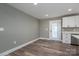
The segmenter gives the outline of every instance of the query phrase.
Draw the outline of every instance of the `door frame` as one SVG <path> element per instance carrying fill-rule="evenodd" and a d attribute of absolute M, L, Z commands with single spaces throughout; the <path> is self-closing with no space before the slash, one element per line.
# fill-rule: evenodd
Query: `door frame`
<path fill-rule="evenodd" d="M 51 27 L 51 22 L 56 20 L 50 20 L 49 23 L 49 40 L 51 40 L 51 33 L 50 35 Z M 62 41 L 62 37 L 60 37 L 60 40 L 56 40 L 58 41 Z M 61 25 L 62 26 L 62 19 L 61 21 L 60 19 L 61 24 L 60 22 Z M 61 27 L 61 30 L 60 30 L 62 33 L 62 27 Z M 60 33 L 61 35 L 62 36 L 62 34 Z M 57 19 L 56 21 L 58 21 Z"/>

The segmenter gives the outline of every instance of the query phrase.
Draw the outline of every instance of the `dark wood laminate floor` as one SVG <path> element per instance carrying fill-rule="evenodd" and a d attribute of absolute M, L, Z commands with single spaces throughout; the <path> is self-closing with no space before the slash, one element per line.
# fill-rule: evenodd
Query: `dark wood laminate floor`
<path fill-rule="evenodd" d="M 41 39 L 33 43 L 18 50 L 14 52 L 9 54 L 8 56 L 78 56 L 79 54 L 78 55 L 79 50 L 79 48 L 78 50 L 79 46 L 75 46 L 66 44 L 59 42 L 51 40 L 41 40 Z"/>

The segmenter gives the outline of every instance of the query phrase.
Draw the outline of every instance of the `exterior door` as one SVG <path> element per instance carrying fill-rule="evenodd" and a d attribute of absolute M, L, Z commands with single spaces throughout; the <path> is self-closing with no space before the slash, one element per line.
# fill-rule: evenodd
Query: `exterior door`
<path fill-rule="evenodd" d="M 49 38 L 52 40 L 56 40 L 61 41 L 61 20 L 52 20 L 54 21 L 50 21 L 49 24 Z"/>

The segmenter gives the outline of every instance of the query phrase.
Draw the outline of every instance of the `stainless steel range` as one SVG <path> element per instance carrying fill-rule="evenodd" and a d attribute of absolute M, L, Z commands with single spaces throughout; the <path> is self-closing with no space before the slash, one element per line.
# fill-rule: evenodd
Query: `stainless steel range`
<path fill-rule="evenodd" d="M 79 45 L 79 34 L 72 34 L 71 37 L 71 44 L 74 45 Z"/>

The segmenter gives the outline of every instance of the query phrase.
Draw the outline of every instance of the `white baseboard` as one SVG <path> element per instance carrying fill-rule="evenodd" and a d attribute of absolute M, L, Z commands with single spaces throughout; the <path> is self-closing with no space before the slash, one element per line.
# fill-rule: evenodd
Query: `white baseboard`
<path fill-rule="evenodd" d="M 22 48 L 23 47 L 28 45 L 40 39 L 45 40 L 51 40 L 48 38 L 39 37 L 39 38 L 33 40 L 21 45 L 11 49 L 6 51 L 2 53 L 0 53 L 0 56 L 5 56 L 17 50 Z"/>
<path fill-rule="evenodd" d="M 41 37 L 38 39 L 47 40 L 51 40 L 53 39 Z M 56 40 L 54 41 L 58 41 L 62 42 L 62 40 Z"/>
<path fill-rule="evenodd" d="M 45 40 L 49 40 L 49 38 L 39 37 L 39 39 Z"/>
<path fill-rule="evenodd" d="M 0 53 L 0 56 L 5 56 L 17 50 L 22 48 L 23 47 L 28 45 L 40 39 L 38 38 L 36 39 L 35 39 L 26 43 L 19 46 L 6 51 L 2 53 Z"/>

